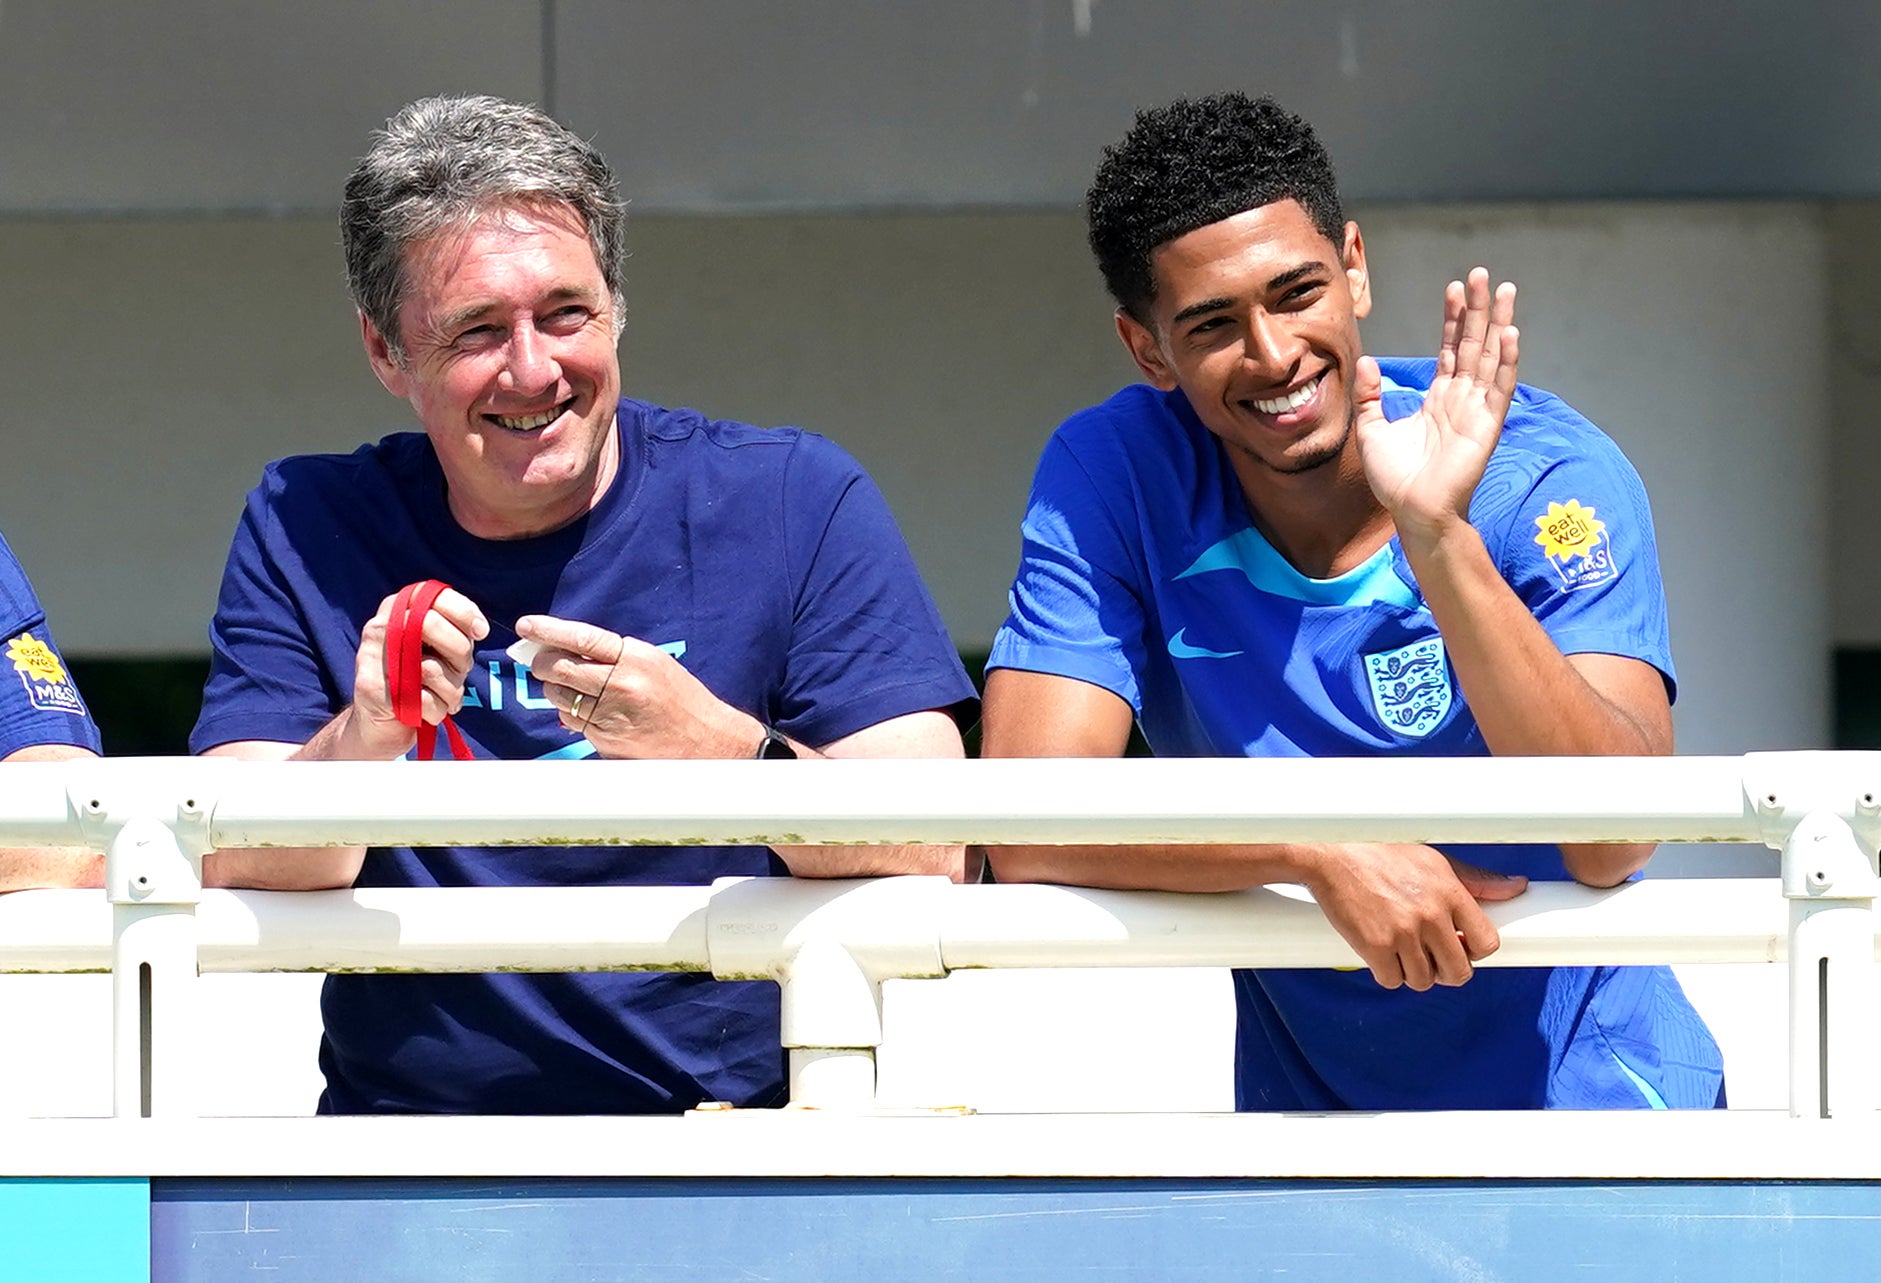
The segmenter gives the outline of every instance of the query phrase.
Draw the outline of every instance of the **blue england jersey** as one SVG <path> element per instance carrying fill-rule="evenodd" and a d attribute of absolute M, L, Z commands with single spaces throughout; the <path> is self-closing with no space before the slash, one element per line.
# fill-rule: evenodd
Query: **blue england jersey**
<path fill-rule="evenodd" d="M 1481 756 L 1488 752 L 1397 539 L 1350 572 L 1326 581 L 1304 577 L 1257 532 L 1220 442 L 1200 423 L 1182 394 L 1134 385 L 1064 423 L 1045 448 L 1024 520 L 1022 561 L 988 666 L 1050 673 L 1096 684 L 1127 701 L 1158 756 Z M 1242 1109 L 1340 1109 L 1711 1106 L 1721 1098 L 1722 1069 L 1715 1043 L 1665 968 L 1487 969 L 1459 989 L 1382 990 L 1366 972 L 1279 970 L 1238 973 L 1237 1095 Z M 1521 385 L 1469 512 L 1501 574 L 1564 653 L 1608 653 L 1645 661 L 1676 689 L 1650 512 L 1639 478 L 1612 441 L 1556 396 Z M 1450 854 L 1492 870 L 1560 881 L 1569 875 L 1553 845 L 1446 847 Z M 1434 371 L 1434 361 L 1382 360 L 1385 414 L 1395 420 L 1416 411 Z"/>
<path fill-rule="evenodd" d="M 192 750 L 245 739 L 302 743 L 350 702 L 360 631 L 385 597 L 417 579 L 441 578 L 478 603 L 493 629 L 478 646 L 458 724 L 479 758 L 577 759 L 593 755 L 589 741 L 563 727 L 538 682 L 505 653 L 519 616 L 543 613 L 594 624 L 664 648 L 721 699 L 816 747 L 902 714 L 970 706 L 974 691 L 879 492 L 857 464 L 828 440 L 792 429 L 765 430 L 623 399 L 619 412 L 622 471 L 594 508 L 574 524 L 539 538 L 493 542 L 469 535 L 450 516 L 439 462 L 423 434 L 398 434 L 347 456 L 303 456 L 271 465 L 249 500 L 233 544 L 212 629 L 213 662 Z M 330 976 L 323 991 L 325 1112 L 605 1113 L 678 1111 L 708 1099 L 751 1105 L 781 1103 L 784 1087 L 777 987 L 769 982 L 720 982 L 699 974 L 630 974 Z M 358 876 L 358 886 L 701 885 L 720 877 L 786 872 L 767 847 L 375 848 Z"/>
<path fill-rule="evenodd" d="M 0 536 L 0 651 L 7 663 L 0 681 L 0 760 L 23 748 L 47 745 L 68 745 L 101 752 L 100 738 L 89 713 L 69 675 L 38 600 L 21 567 L 4 538 Z"/>

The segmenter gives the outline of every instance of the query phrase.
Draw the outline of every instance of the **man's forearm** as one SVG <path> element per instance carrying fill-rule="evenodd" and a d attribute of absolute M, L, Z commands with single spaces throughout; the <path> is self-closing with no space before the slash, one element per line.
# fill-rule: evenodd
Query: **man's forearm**
<path fill-rule="evenodd" d="M 944 875 L 956 882 L 971 880 L 966 876 L 967 860 L 965 848 L 957 846 L 909 845 L 891 846 L 865 845 L 839 845 L 835 846 L 779 846 L 773 848 L 784 861 L 793 876 L 807 878 L 854 878 L 905 875 Z"/>
<path fill-rule="evenodd" d="M 1144 889 L 1191 892 L 1221 892 L 1241 890 L 1271 883 L 1309 881 L 1333 847 L 1301 844 L 1247 844 L 1239 845 L 1078 845 L 986 846 L 986 859 L 1001 882 L 1038 882 L 1112 889 Z"/>
<path fill-rule="evenodd" d="M 0 892 L 50 888 L 101 888 L 103 884 L 104 856 L 99 853 L 79 848 L 0 848 Z"/>
<path fill-rule="evenodd" d="M 1463 695 L 1491 753 L 1512 756 L 1661 755 L 1671 752 L 1670 721 L 1638 716 L 1602 694 L 1562 652 L 1498 572 L 1476 530 L 1461 524 L 1435 539 L 1405 539 L 1405 552 L 1440 632 Z M 1650 844 L 1573 844 L 1561 847 L 1572 875 L 1593 885 L 1615 885 L 1644 865 L 1654 847 Z"/>
<path fill-rule="evenodd" d="M 314 847 L 217 850 L 204 857 L 203 874 L 205 886 L 276 890 L 312 890 L 344 888 L 353 884 L 363 863 L 365 847 Z M 256 742 L 228 745 L 208 751 L 211 756 L 230 756 L 248 760 L 330 761 L 342 760 L 375 760 L 353 728 L 354 709 L 349 705 L 302 745 Z"/>
<path fill-rule="evenodd" d="M 1669 752 L 1670 746 L 1595 690 L 1564 655 L 1496 569 L 1479 535 L 1471 527 L 1461 526 L 1423 547 L 1406 540 L 1405 552 L 1442 637 L 1465 698 L 1491 752 L 1497 755 L 1654 755 Z"/>

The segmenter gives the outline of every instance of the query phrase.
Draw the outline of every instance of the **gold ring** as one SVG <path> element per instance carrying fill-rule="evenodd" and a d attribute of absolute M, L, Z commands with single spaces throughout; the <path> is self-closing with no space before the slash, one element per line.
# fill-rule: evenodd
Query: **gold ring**
<path fill-rule="evenodd" d="M 586 697 L 584 693 L 577 692 L 571 704 L 569 711 L 571 718 L 578 721 L 581 721 L 581 707 L 583 702 Z"/>

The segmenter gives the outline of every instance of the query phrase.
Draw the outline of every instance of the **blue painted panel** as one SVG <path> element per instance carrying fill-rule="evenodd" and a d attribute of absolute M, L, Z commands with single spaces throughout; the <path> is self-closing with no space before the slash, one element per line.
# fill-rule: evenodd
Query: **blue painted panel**
<path fill-rule="evenodd" d="M 600 1282 L 651 1278 L 678 1281 L 760 1278 L 780 1283 L 972 1278 L 977 1283 L 1093 1278 L 1141 1280 L 1417 1280 L 1760 1279 L 1815 1283 L 1881 1262 L 1881 1183 L 1354 1182 L 1038 1180 L 751 1180 L 488 1181 L 155 1181 L 152 1208 L 152 1278 L 163 1283 L 254 1279 L 261 1270 L 272 1283 L 341 1279 Z"/>
<path fill-rule="evenodd" d="M 143 1179 L 0 1179 L 0 1279 L 7 1283 L 120 1283 L 149 1277 L 150 1183 Z"/>

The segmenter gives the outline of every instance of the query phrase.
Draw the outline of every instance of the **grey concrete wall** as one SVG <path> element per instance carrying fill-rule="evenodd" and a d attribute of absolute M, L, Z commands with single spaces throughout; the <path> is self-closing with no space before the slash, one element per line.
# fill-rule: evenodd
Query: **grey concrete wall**
<path fill-rule="evenodd" d="M 1498 0 L 824 0 L 790 5 L 749 0 L 342 0 L 296 5 L 224 0 L 8 0 L 0 9 L 0 212 L 245 210 L 324 211 L 366 132 L 407 99 L 434 92 L 487 92 L 545 102 L 604 145 L 644 210 L 1065 205 L 1080 195 L 1101 146 L 1122 132 L 1135 109 L 1183 94 L 1230 88 L 1270 92 L 1320 125 L 1354 197 L 1371 200 L 1881 195 L 1880 7 L 1843 0 L 1584 0 L 1568 5 Z"/>
<path fill-rule="evenodd" d="M 1828 209 L 1830 318 L 1831 470 L 1829 488 L 1830 532 L 1828 566 L 1834 641 L 1843 646 L 1881 647 L 1881 578 L 1875 567 L 1881 542 L 1881 396 L 1881 201 L 1838 203 Z M 1787 420 L 1779 418 L 1769 426 L 1774 437 L 1786 436 Z"/>

